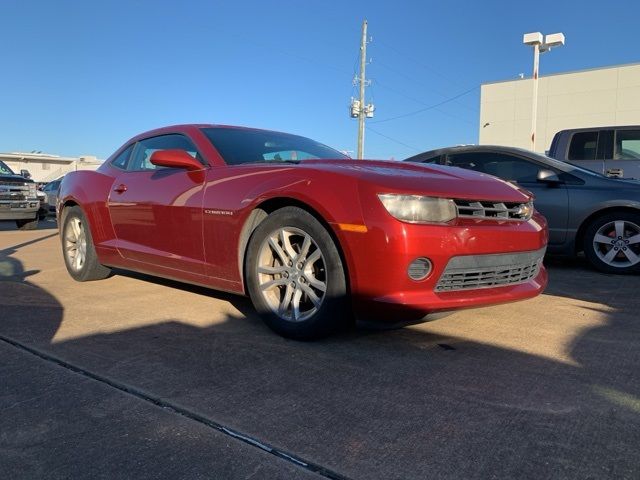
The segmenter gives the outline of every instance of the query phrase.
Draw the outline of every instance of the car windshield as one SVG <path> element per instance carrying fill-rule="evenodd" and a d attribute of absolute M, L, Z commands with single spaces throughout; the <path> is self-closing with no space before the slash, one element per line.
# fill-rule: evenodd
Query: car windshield
<path fill-rule="evenodd" d="M 0 173 L 3 174 L 14 175 L 14 173 L 4 162 L 0 161 Z"/>
<path fill-rule="evenodd" d="M 227 164 L 234 165 L 248 163 L 297 163 L 301 161 L 316 159 L 349 159 L 349 157 L 333 149 L 308 138 L 284 133 L 240 128 L 219 127 L 203 128 L 203 132 L 223 158 Z"/>

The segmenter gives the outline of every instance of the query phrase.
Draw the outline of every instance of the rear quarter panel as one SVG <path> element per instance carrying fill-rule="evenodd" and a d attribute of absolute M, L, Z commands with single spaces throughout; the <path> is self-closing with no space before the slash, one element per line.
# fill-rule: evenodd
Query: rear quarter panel
<path fill-rule="evenodd" d="M 106 202 L 110 190 L 113 184 L 113 177 L 100 171 L 75 171 L 67 174 L 61 182 L 58 203 L 58 221 L 62 218 L 63 209 L 67 206 L 74 203 L 80 207 L 88 221 L 94 244 L 98 248 L 107 245 L 116 238 L 112 227 Z"/>

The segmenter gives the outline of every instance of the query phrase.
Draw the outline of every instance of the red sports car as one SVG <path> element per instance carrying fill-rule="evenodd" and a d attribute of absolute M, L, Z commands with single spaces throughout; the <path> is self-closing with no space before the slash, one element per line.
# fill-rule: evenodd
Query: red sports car
<path fill-rule="evenodd" d="M 545 219 L 534 211 L 530 194 L 496 178 L 456 168 L 387 161 L 353 160 L 333 149 L 304 137 L 271 131 L 215 125 L 185 125 L 161 128 L 132 138 L 95 171 L 76 171 L 65 176 L 60 189 L 58 208 L 64 259 L 70 275 L 80 282 L 108 277 L 113 266 L 250 296 L 255 307 L 274 331 L 293 338 L 312 338 L 328 334 L 357 316 L 363 320 L 399 324 L 419 321 L 429 314 L 525 299 L 540 294 L 548 281 L 542 262 L 548 237 Z"/>

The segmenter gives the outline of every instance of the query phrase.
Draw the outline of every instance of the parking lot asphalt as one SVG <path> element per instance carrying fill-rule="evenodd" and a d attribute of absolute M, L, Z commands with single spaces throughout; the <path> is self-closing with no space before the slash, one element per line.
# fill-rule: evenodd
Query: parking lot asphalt
<path fill-rule="evenodd" d="M 100 282 L 76 283 L 68 276 L 61 255 L 55 223 L 48 222 L 39 230 L 28 232 L 0 228 L 0 470 L 9 478 L 281 478 L 421 479 L 431 478 L 640 478 L 640 277 L 605 275 L 590 270 L 582 260 L 549 259 L 550 284 L 545 294 L 528 301 L 456 313 L 436 321 L 392 331 L 353 331 L 308 344 L 279 338 L 263 325 L 245 298 L 122 271 Z"/>

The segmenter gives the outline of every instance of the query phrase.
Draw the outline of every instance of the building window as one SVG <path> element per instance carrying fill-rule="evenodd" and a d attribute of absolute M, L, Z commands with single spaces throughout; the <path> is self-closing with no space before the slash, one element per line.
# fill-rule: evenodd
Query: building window
<path fill-rule="evenodd" d="M 49 170 L 50 168 L 50 164 L 45 162 L 43 162 L 42 165 L 42 170 Z"/>

